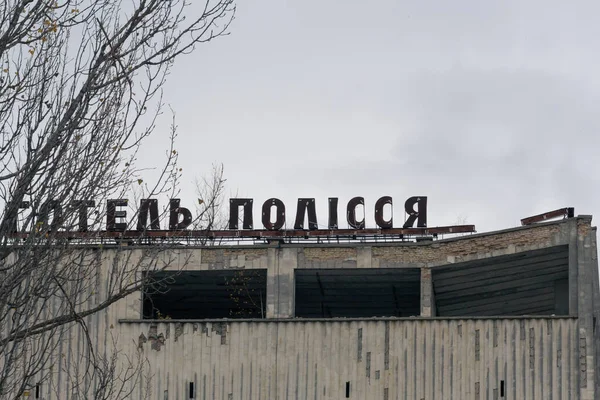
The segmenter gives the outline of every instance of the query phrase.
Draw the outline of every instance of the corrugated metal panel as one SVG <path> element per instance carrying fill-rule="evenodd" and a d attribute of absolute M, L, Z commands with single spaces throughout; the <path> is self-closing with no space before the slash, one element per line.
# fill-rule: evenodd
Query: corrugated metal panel
<path fill-rule="evenodd" d="M 469 316 L 499 316 L 568 314 L 568 302 L 565 298 L 568 291 L 569 257 L 568 246 L 562 245 L 506 255 L 486 258 L 432 269 L 432 274 L 437 315 L 447 317 L 464 316 L 467 309 Z M 560 292 L 557 293 L 556 284 L 561 281 L 565 283 L 564 307 L 557 309 L 557 298 L 560 299 Z"/>
<path fill-rule="evenodd" d="M 194 382 L 195 399 L 257 399 L 346 399 L 346 382 L 350 385 L 350 399 L 578 399 L 577 319 L 541 319 L 388 320 L 263 322 L 195 323 L 123 323 L 118 326 L 120 341 L 131 343 L 128 352 L 136 352 L 142 337 L 141 348 L 148 361 L 145 376 L 153 399 L 189 399 L 189 382 Z M 502 380 L 505 392 L 502 398 Z"/>

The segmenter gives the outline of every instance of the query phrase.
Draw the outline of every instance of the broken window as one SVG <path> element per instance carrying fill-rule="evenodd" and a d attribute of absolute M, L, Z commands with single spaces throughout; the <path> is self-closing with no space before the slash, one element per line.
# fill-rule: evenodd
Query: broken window
<path fill-rule="evenodd" d="M 420 270 L 415 268 L 393 269 L 296 269 L 295 274 L 295 316 L 309 318 L 362 317 L 407 317 L 420 315 Z"/>
<path fill-rule="evenodd" d="M 266 269 L 254 269 L 250 270 L 231 270 L 197 271 L 163 272 L 153 273 L 151 278 L 144 291 L 143 318 L 148 319 L 210 319 L 233 318 L 264 318 L 266 313 Z"/>

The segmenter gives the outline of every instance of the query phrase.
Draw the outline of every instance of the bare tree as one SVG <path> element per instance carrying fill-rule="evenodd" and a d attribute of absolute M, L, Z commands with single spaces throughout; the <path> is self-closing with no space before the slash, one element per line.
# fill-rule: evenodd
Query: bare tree
<path fill-rule="evenodd" d="M 141 143 L 152 132 L 164 108 L 161 89 L 176 58 L 193 50 L 195 46 L 226 34 L 235 12 L 234 0 L 204 0 L 190 5 L 184 0 L 5 0 L 0 5 L 0 205 L 4 208 L 0 221 L 0 398 L 16 398 L 46 382 L 53 399 L 64 389 L 50 386 L 56 376 L 62 374 L 74 398 L 116 399 L 128 397 L 131 386 L 141 384 L 136 377 L 142 361 L 116 362 L 119 352 L 108 346 L 101 347 L 87 328 L 91 320 L 110 305 L 140 290 L 152 273 L 173 265 L 173 257 L 155 245 L 133 252 L 114 245 L 110 252 L 98 233 L 104 226 L 107 199 L 127 197 L 136 187 L 141 197 L 176 195 L 181 171 L 177 164 L 178 153 L 174 145 L 176 126 L 171 126 L 171 144 L 155 182 L 145 182 L 136 162 Z M 82 246 L 66 233 L 87 230 L 87 241 L 95 241 L 95 246 Z M 73 335 L 78 337 L 76 355 L 63 354 L 67 342 L 72 343 Z M 134 204 L 128 219 L 134 221 L 138 210 Z"/>
<path fill-rule="evenodd" d="M 222 164 L 214 165 L 210 175 L 195 180 L 195 184 L 197 199 L 195 207 L 197 218 L 194 224 L 194 229 L 207 232 L 226 229 L 228 224 L 228 219 L 224 212 L 225 198 L 225 188 L 226 180 L 224 177 L 224 167 Z M 201 244 L 206 245 L 213 245 L 219 243 L 219 239 L 212 238 L 207 236 L 201 238 Z"/>

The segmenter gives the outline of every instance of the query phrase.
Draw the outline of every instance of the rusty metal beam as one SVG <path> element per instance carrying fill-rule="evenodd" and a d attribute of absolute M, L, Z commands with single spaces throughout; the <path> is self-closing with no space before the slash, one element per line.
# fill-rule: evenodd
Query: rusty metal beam
<path fill-rule="evenodd" d="M 567 218 L 574 218 L 574 208 L 570 207 L 566 207 L 568 208 L 563 208 L 544 213 L 521 219 L 522 226 L 530 225 L 538 222 L 542 222 L 551 219 L 560 217 Z"/>
<path fill-rule="evenodd" d="M 221 238 L 240 239 L 247 238 L 251 239 L 292 238 L 346 237 L 375 236 L 389 236 L 393 235 L 414 236 L 445 234 L 468 233 L 476 232 L 474 225 L 457 225 L 426 228 L 357 229 L 311 230 L 219 230 L 215 231 L 197 230 L 172 231 L 166 230 L 148 230 L 144 231 L 130 230 L 121 232 L 109 231 L 83 232 L 68 232 L 62 231 L 51 233 L 52 237 L 59 239 L 86 239 L 90 240 L 108 238 L 122 239 L 137 238 L 179 238 L 183 239 L 192 238 Z M 11 235 L 10 238 L 25 238 L 30 234 L 18 232 Z"/>

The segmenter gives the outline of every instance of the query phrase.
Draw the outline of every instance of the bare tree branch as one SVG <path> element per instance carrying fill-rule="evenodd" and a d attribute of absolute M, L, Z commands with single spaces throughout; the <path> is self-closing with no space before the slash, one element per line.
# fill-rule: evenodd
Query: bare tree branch
<path fill-rule="evenodd" d="M 101 246 L 78 246 L 56 232 L 78 230 L 82 201 L 96 201 L 88 216 L 88 232 L 102 230 L 106 219 L 106 200 L 113 198 L 176 196 L 182 174 L 174 144 L 177 134 L 176 123 L 172 124 L 169 136 L 171 144 L 160 164 L 156 181 L 145 182 L 136 163 L 141 144 L 152 133 L 165 106 L 161 90 L 177 57 L 190 52 L 198 45 L 226 34 L 235 14 L 235 0 L 203 0 L 192 5 L 184 0 L 8 0 L 0 4 L 0 206 L 4 209 L 0 215 L 0 398 L 20 398 L 23 391 L 49 379 L 54 363 L 60 358 L 73 383 L 72 389 L 78 398 L 121 399 L 130 396 L 132 384 L 142 384 L 140 374 L 144 359 L 128 360 L 117 350 L 97 350 L 87 327 L 91 318 L 111 305 L 140 290 L 156 272 L 173 267 L 174 260 L 160 248 L 150 246 L 135 252 L 116 246 L 107 251 Z M 224 182 L 222 168 L 213 170 L 213 177 L 203 182 L 205 208 L 198 217 L 214 225 L 221 202 Z M 86 339 L 79 342 L 81 359 L 67 360 L 56 356 L 64 340 L 75 332 Z M 131 204 L 130 222 L 136 219 L 138 204 Z"/>

